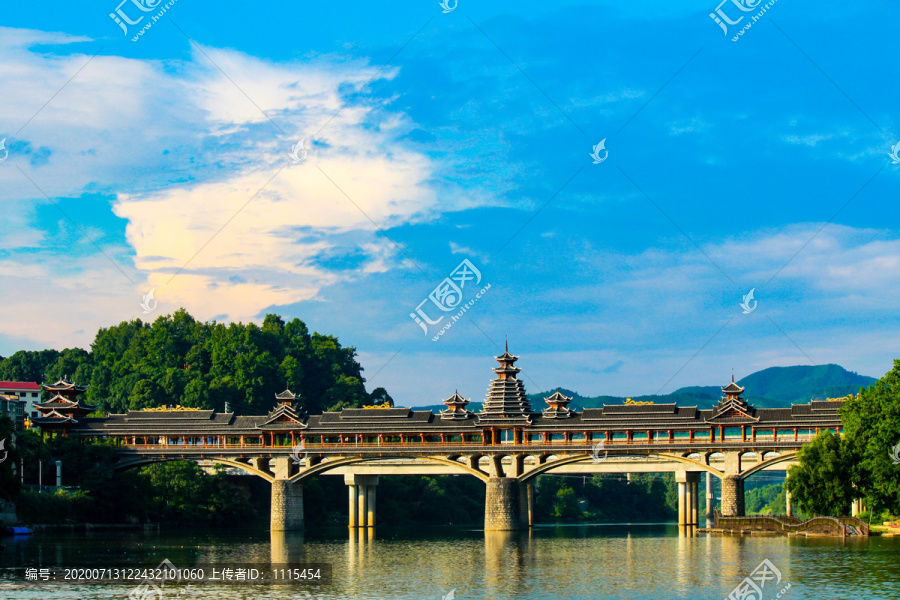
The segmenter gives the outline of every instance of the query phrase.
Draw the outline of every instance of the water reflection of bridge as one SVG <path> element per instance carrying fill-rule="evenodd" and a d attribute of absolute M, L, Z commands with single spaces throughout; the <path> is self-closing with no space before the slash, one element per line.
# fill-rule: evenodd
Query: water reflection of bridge
<path fill-rule="evenodd" d="M 679 488 L 679 524 L 691 526 L 699 523 L 700 474 L 707 473 L 707 513 L 710 509 L 711 477 L 722 479 L 722 514 L 743 515 L 743 480 L 761 471 L 785 471 L 804 442 L 823 429 L 840 430 L 839 402 L 818 402 L 777 409 L 755 409 L 742 398 L 743 389 L 733 382 L 723 389 L 723 398 L 715 408 L 707 410 L 670 404 L 648 405 L 612 405 L 575 411 L 568 407 L 571 400 L 557 391 L 545 399 L 549 407 L 540 412 L 531 409 L 514 363 L 518 358 L 506 352 L 500 356 L 483 409 L 477 414 L 465 409 L 469 401 L 456 394 L 444 401 L 447 408 L 439 414 L 402 408 L 342 410 L 339 414 L 305 415 L 289 391 L 278 395 L 279 405 L 267 415 L 243 416 L 206 410 L 137 411 L 95 419 L 83 418 L 59 425 L 68 433 L 115 440 L 118 447 L 117 471 L 162 461 L 189 460 L 218 464 L 266 479 L 272 484 L 271 526 L 274 531 L 303 528 L 303 481 L 319 475 L 343 476 L 348 487 L 348 522 L 351 527 L 373 527 L 376 523 L 376 493 L 379 477 L 403 474 L 465 474 L 479 478 L 486 484 L 485 530 L 510 530 L 533 526 L 534 482 L 540 474 L 646 473 L 675 472 Z"/>

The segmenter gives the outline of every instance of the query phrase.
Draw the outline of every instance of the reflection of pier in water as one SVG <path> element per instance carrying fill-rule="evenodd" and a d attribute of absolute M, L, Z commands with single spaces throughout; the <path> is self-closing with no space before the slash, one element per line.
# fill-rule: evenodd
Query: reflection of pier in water
<path fill-rule="evenodd" d="M 531 531 L 484 531 L 485 565 L 484 598 L 498 598 L 503 591 L 507 594 L 512 593 L 515 598 L 529 598 L 526 584 L 535 559 L 533 541 Z M 515 587 L 510 589 L 511 582 Z"/>
<path fill-rule="evenodd" d="M 290 532 L 270 530 L 270 562 L 273 564 L 284 564 L 302 562 L 302 558 L 304 549 L 304 533 L 301 531 Z"/>

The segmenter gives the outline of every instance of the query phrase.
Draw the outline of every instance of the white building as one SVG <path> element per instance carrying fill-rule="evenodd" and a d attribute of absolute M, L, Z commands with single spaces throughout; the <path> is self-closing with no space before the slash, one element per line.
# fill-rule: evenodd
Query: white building
<path fill-rule="evenodd" d="M 19 406 L 24 416 L 30 419 L 39 416 L 39 412 L 32 405 L 41 402 L 41 388 L 38 383 L 30 382 L 22 382 L 0 381 L 0 395 L 17 396 L 19 400 Z"/>

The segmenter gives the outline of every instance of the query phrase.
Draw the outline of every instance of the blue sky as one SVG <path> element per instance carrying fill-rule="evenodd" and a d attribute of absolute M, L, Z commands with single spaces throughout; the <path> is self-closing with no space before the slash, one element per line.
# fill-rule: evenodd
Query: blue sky
<path fill-rule="evenodd" d="M 735 42 L 731 39 L 766 3 L 734 0 L 719 7 L 733 21 L 726 36 L 710 17 L 716 2 L 461 2 L 446 14 L 437 3 L 207 3 L 179 0 L 135 42 L 133 37 L 166 3 L 117 2 L 6 4 L 0 14 L 0 134 L 10 155 L 0 165 L 0 193 L 6 225 L 0 233 L 0 354 L 47 347 L 88 346 L 97 328 L 132 318 L 151 319 L 185 305 L 199 319 L 259 321 L 267 311 L 294 317 L 357 347 L 371 387 L 385 386 L 401 405 L 434 404 L 454 391 L 481 401 L 498 351 L 507 336 L 530 393 L 564 386 L 586 395 L 666 393 L 685 385 L 722 383 L 768 366 L 833 363 L 876 377 L 889 369 L 897 351 L 900 236 L 896 233 L 898 168 L 888 155 L 900 138 L 895 112 L 899 78 L 892 64 L 899 7 L 885 3 L 775 3 Z M 428 297 L 465 258 L 481 275 L 444 301 L 444 312 Z M 410 316 L 424 300 L 423 313 L 441 321 L 424 332 Z M 118 8 L 133 21 L 126 36 L 109 15 Z M 159 305 L 145 315 L 139 301 L 152 288 Z M 435 342 L 432 337 L 468 302 L 470 308 Z M 752 288 L 757 305 L 746 315 L 739 304 Z M 289 152 L 302 139 L 302 160 L 294 165 Z M 589 153 L 603 139 L 605 146 L 596 165 Z"/>

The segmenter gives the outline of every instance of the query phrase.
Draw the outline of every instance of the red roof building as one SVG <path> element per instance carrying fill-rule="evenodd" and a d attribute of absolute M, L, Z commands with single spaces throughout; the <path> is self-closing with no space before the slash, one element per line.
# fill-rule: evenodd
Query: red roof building
<path fill-rule="evenodd" d="M 0 381 L 0 395 L 9 397 L 14 396 L 18 398 L 19 411 L 23 419 L 24 417 L 33 418 L 39 416 L 39 412 L 34 408 L 34 404 L 39 403 L 41 395 L 41 387 L 38 383 L 32 382 L 8 381 Z"/>

